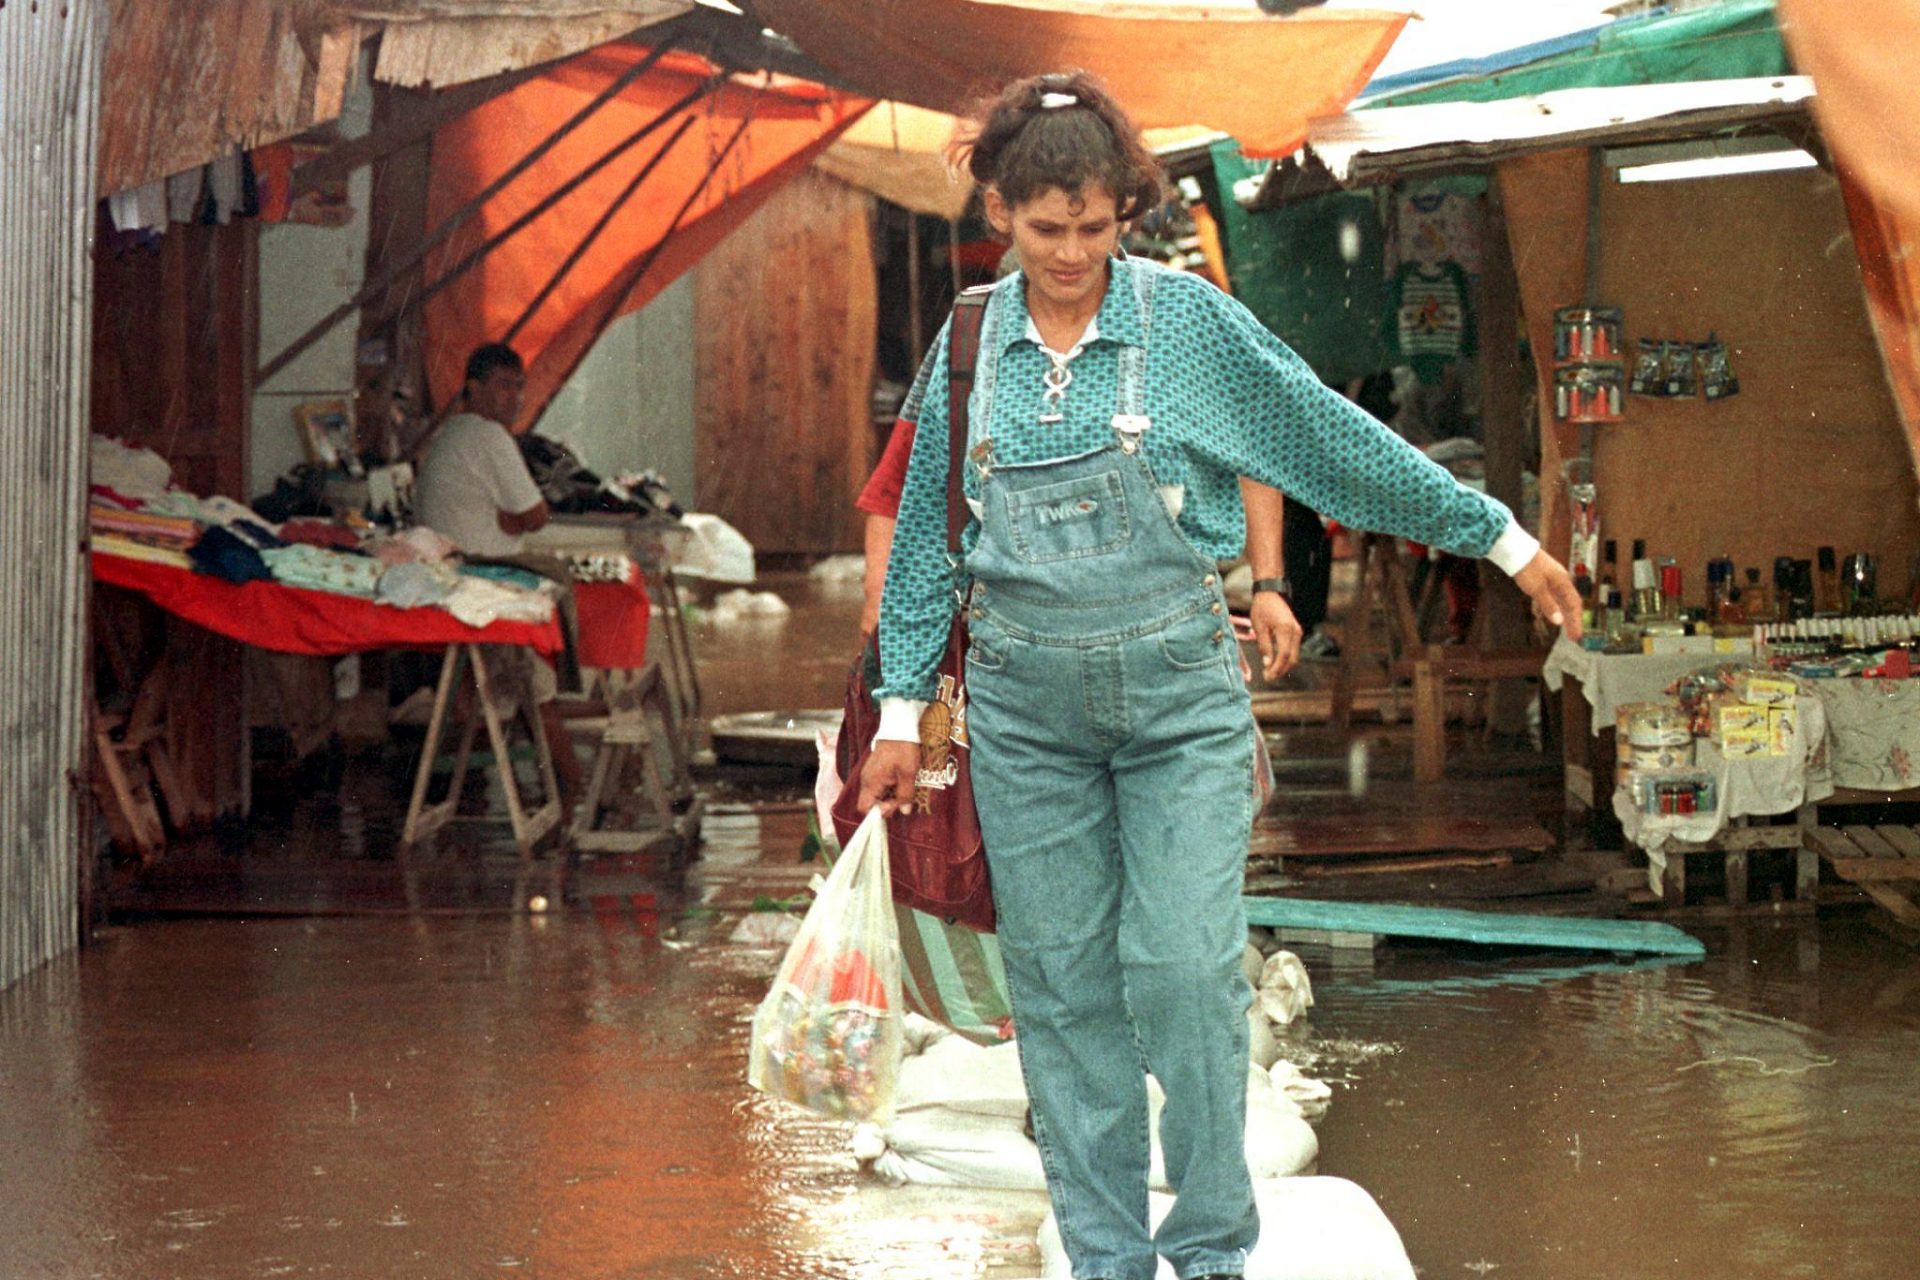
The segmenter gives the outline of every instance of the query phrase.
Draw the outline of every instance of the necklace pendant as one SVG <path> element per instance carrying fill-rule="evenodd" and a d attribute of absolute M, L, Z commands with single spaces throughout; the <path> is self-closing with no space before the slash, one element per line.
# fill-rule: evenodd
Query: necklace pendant
<path fill-rule="evenodd" d="M 1057 412 L 1040 414 L 1037 421 L 1042 424 L 1056 424 L 1063 421 L 1063 415 Z"/>

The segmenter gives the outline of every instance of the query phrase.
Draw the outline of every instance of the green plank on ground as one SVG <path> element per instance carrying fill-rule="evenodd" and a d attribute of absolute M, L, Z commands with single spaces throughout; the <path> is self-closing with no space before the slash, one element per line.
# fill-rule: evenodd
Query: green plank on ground
<path fill-rule="evenodd" d="M 1466 941 L 1472 943 L 1700 957 L 1705 956 L 1705 944 L 1674 926 L 1656 922 L 1481 912 L 1457 909 L 1252 896 L 1244 898 L 1248 922 L 1253 925 Z"/>

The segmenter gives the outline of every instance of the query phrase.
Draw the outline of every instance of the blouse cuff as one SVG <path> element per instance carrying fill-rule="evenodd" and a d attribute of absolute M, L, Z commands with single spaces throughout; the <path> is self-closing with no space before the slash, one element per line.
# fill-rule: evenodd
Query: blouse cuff
<path fill-rule="evenodd" d="M 1541 548 L 1540 542 L 1523 528 L 1516 520 L 1510 517 L 1507 526 L 1495 541 L 1485 557 L 1509 576 L 1515 576 L 1530 563 Z"/>
<path fill-rule="evenodd" d="M 880 722 L 874 738 L 875 743 L 883 741 L 901 741 L 919 744 L 919 721 L 928 705 L 928 701 L 894 697 L 881 697 L 880 702 Z"/>

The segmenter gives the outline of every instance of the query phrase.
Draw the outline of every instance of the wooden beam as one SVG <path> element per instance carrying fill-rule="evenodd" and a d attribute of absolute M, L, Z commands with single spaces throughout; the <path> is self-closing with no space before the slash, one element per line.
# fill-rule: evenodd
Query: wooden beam
<path fill-rule="evenodd" d="M 386 158 L 430 137 L 435 130 L 543 73 L 549 64 L 541 64 L 431 92 L 383 86 L 392 106 L 387 119 L 360 137 L 346 140 L 293 171 L 290 190 L 294 199 L 345 179 L 361 167 Z"/>
<path fill-rule="evenodd" d="M 265 383 L 351 314 L 388 289 L 398 278 L 422 265 L 428 253 L 448 239 L 488 201 L 652 67 L 673 45 L 668 39 L 649 52 L 648 56 L 620 75 L 575 114 L 562 123 L 428 235 L 411 255 L 384 270 L 378 278 L 368 281 L 356 295 L 319 320 L 258 372 L 255 385 Z M 563 188 L 569 191 L 682 108 L 677 106 L 642 128 Z M 469 255 L 458 270 L 462 272 L 526 223 L 536 212 L 516 221 L 507 233 L 489 240 L 476 255 Z M 689 104 L 707 90 L 703 87 L 682 101 Z M 552 197 L 538 208 L 542 211 L 554 201 Z M 452 272 L 440 284 L 451 282 Z"/>
<path fill-rule="evenodd" d="M 1525 416 L 1526 394 L 1533 372 L 1521 361 L 1519 287 L 1513 264 L 1499 183 L 1490 183 L 1486 199 L 1485 254 L 1480 282 L 1480 348 L 1483 365 L 1481 423 L 1487 492 L 1518 513 L 1523 505 L 1523 475 L 1536 425 Z M 1509 576 L 1483 561 L 1480 567 L 1485 643 L 1494 649 L 1519 649 L 1529 643 L 1530 611 L 1527 600 Z M 1488 716 L 1492 732 L 1510 737 L 1525 734 L 1529 690 L 1511 679 L 1494 684 Z"/>

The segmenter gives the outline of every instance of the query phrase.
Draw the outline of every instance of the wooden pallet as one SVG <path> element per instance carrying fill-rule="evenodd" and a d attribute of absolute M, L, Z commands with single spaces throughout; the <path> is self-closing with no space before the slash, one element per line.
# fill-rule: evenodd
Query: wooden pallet
<path fill-rule="evenodd" d="M 1858 887 L 1904 926 L 1920 930 L 1920 827 L 1896 824 L 1808 827 L 1807 838 L 1838 877 Z"/>

